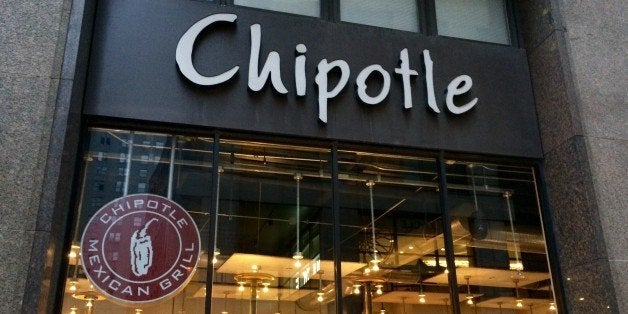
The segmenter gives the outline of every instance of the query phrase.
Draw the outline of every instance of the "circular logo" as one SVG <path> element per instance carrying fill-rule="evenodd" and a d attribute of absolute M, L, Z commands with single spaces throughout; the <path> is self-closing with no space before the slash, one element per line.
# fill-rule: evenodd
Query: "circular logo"
<path fill-rule="evenodd" d="M 107 204 L 97 211 L 88 222 L 81 240 L 81 258 L 84 271 L 95 288 L 112 299 L 124 303 L 149 303 L 167 298 L 177 293 L 191 278 L 200 256 L 200 235 L 195 223 L 188 213 L 178 204 L 161 196 L 149 194 L 135 194 L 119 198 Z"/>

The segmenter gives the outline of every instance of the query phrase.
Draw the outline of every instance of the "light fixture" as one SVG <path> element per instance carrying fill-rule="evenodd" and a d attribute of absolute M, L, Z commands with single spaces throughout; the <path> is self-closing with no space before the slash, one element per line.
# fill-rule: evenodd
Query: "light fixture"
<path fill-rule="evenodd" d="M 556 307 L 554 302 L 550 302 L 549 305 L 549 311 L 553 311 L 552 312 L 556 311 Z"/>
<path fill-rule="evenodd" d="M 269 291 L 269 287 L 270 283 L 266 282 L 264 282 L 262 283 L 263 287 L 262 290 L 264 293 L 268 293 Z"/>
<path fill-rule="evenodd" d="M 463 278 L 465 278 L 467 286 L 467 293 L 466 297 L 467 301 L 465 302 L 469 305 L 473 305 L 474 304 L 473 300 L 473 296 L 470 292 L 470 283 L 469 285 L 470 276 L 466 276 Z"/>
<path fill-rule="evenodd" d="M 72 250 L 71 250 L 68 255 L 69 258 L 75 258 L 77 257 L 77 253 Z"/>
<path fill-rule="evenodd" d="M 77 314 L 77 312 L 78 308 L 74 307 L 71 307 L 70 310 L 70 314 Z"/>
<path fill-rule="evenodd" d="M 354 284 L 353 286 L 354 290 L 353 288 L 353 294 L 358 295 L 360 294 L 360 284 Z"/>
<path fill-rule="evenodd" d="M 373 259 L 371 261 L 372 266 L 371 269 L 376 272 L 379 271 L 379 266 L 380 260 L 378 259 L 377 252 L 376 244 L 375 227 L 374 209 L 373 196 L 373 187 L 375 184 L 373 180 L 368 180 L 365 185 L 369 188 L 370 204 L 371 223 L 372 235 L 373 255 Z"/>
<path fill-rule="evenodd" d="M 251 267 L 252 271 L 255 273 L 259 272 L 260 266 L 259 266 L 255 264 L 254 263 Z"/>
<path fill-rule="evenodd" d="M 419 303 L 421 304 L 425 304 L 426 302 L 426 297 L 425 299 L 426 295 L 422 293 L 420 294 L 419 295 Z"/>
<path fill-rule="evenodd" d="M 518 283 L 520 279 L 519 277 L 514 277 L 512 279 L 515 285 L 515 290 L 516 302 L 515 306 L 518 308 L 523 308 L 523 301 L 519 296 L 518 287 Z"/>
<path fill-rule="evenodd" d="M 383 286 L 382 284 L 379 284 L 375 285 L 376 289 L 376 294 L 381 295 L 383 294 L 383 289 L 382 291 Z"/>
<path fill-rule="evenodd" d="M 143 310 L 139 308 L 136 308 L 135 311 L 136 314 L 138 314 L 142 312 Z"/>
<path fill-rule="evenodd" d="M 319 302 L 323 302 L 324 298 L 323 297 L 324 293 L 322 291 L 318 291 L 320 292 L 317 292 L 318 298 L 317 296 L 317 301 Z"/>
<path fill-rule="evenodd" d="M 218 263 L 217 255 L 220 255 L 220 251 L 217 246 L 218 228 L 219 209 L 220 201 L 220 197 L 216 197 L 214 224 L 214 239 L 213 248 L 214 250 L 212 260 L 212 264 L 214 265 Z M 221 175 L 224 171 L 224 168 L 220 165 L 217 170 L 217 193 L 216 195 L 220 196 L 220 181 Z"/>
<path fill-rule="evenodd" d="M 242 282 L 238 282 L 239 285 L 238 290 L 238 291 L 243 292 L 245 289 L 244 284 L 246 283 Z"/>
<path fill-rule="evenodd" d="M 324 293 L 322 289 L 322 278 L 323 270 L 319 270 L 318 272 L 319 276 L 319 289 L 317 293 L 318 296 L 317 299 L 318 302 L 323 302 L 324 298 L 323 297 Z"/>
<path fill-rule="evenodd" d="M 86 307 L 90 308 L 93 307 L 93 301 L 90 297 L 90 299 L 87 299 Z"/>
<path fill-rule="evenodd" d="M 449 274 L 449 272 L 448 268 L 445 268 L 444 272 L 445 274 Z"/>
<path fill-rule="evenodd" d="M 78 282 L 76 280 L 72 280 L 68 283 L 70 284 L 69 291 L 73 293 L 77 291 L 77 286 Z"/>
<path fill-rule="evenodd" d="M 512 238 L 515 256 L 516 261 L 512 268 L 518 271 L 523 271 L 524 267 L 520 260 L 519 248 L 518 243 L 515 232 L 511 204 L 511 200 L 512 192 L 507 191 L 503 193 L 503 197 L 505 198 L 508 212 Z"/>
<path fill-rule="evenodd" d="M 366 268 L 365 268 L 363 272 L 364 274 L 365 275 L 369 275 L 371 271 L 372 270 L 368 267 Z"/>
<path fill-rule="evenodd" d="M 386 309 L 384 308 L 383 303 L 379 303 L 381 304 L 380 313 L 380 314 L 384 314 L 386 313 Z"/>
<path fill-rule="evenodd" d="M 303 259 L 303 255 L 300 249 L 300 182 L 303 178 L 302 173 L 297 173 L 293 176 L 296 182 L 296 252 L 294 253 L 293 258 L 295 261 L 294 265 L 297 269 L 302 266 L 301 261 Z"/>
<path fill-rule="evenodd" d="M 212 261 L 212 264 L 216 264 L 218 261 L 217 256 L 220 255 L 220 251 L 217 247 L 216 249 L 215 247 Z"/>

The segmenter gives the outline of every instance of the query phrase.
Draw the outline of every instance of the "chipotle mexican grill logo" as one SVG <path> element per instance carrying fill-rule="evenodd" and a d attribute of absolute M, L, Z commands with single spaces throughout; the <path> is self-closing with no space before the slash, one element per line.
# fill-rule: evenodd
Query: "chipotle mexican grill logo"
<path fill-rule="evenodd" d="M 87 224 L 81 240 L 82 265 L 88 278 L 99 291 L 116 301 L 124 303 L 149 303 L 167 298 L 175 294 L 186 285 L 191 278 L 197 264 L 200 252 L 200 236 L 196 225 L 188 213 L 176 203 L 161 196 L 149 194 L 134 194 L 117 199 L 100 208 Z"/>

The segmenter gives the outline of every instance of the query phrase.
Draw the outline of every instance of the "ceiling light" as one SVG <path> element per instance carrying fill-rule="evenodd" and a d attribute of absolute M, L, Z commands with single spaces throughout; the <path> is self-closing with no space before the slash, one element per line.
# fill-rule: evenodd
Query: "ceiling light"
<path fill-rule="evenodd" d="M 467 287 L 467 296 L 466 294 L 467 303 L 468 305 L 472 305 L 474 304 L 473 300 L 473 296 L 470 292 L 470 286 L 469 282 L 470 280 L 470 276 L 465 276 L 464 278 L 466 279 Z"/>
<path fill-rule="evenodd" d="M 360 285 L 358 284 L 354 284 L 353 287 L 354 287 L 353 294 L 358 295 L 360 294 Z"/>
<path fill-rule="evenodd" d="M 551 311 L 556 311 L 556 307 L 554 302 L 550 302 L 549 309 Z"/>
<path fill-rule="evenodd" d="M 77 291 L 77 286 L 78 282 L 74 280 L 73 280 L 69 282 L 70 284 L 69 291 L 73 293 Z"/>
<path fill-rule="evenodd" d="M 425 304 L 426 302 L 426 297 L 425 299 L 426 295 L 422 293 L 420 294 L 419 295 L 419 303 L 421 304 Z"/>
<path fill-rule="evenodd" d="M 382 291 L 383 285 L 379 284 L 375 286 L 376 288 L 376 294 L 381 295 L 383 294 L 383 289 Z"/>
<path fill-rule="evenodd" d="M 262 282 L 263 287 L 262 290 L 264 293 L 268 293 L 269 291 L 269 287 L 270 283 L 265 283 L 267 282 L 263 283 Z"/>
<path fill-rule="evenodd" d="M 77 314 L 77 312 L 78 308 L 74 307 L 73 307 L 71 308 L 70 309 L 70 314 Z"/>
<path fill-rule="evenodd" d="M 323 297 L 324 293 L 322 291 L 318 291 L 320 292 L 317 292 L 318 298 L 317 296 L 317 301 L 319 302 L 323 302 L 324 298 Z"/>

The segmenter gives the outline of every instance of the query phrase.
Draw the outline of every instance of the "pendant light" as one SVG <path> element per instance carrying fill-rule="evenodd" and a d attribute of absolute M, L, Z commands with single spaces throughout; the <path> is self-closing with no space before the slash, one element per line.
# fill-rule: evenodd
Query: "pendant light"
<path fill-rule="evenodd" d="M 376 272 L 379 271 L 379 266 L 380 260 L 378 259 L 377 252 L 376 244 L 375 225 L 374 211 L 373 194 L 373 188 L 375 184 L 373 180 L 368 180 L 365 185 L 369 188 L 370 204 L 371 224 L 372 234 L 373 256 L 371 263 L 373 265 L 371 269 Z"/>
<path fill-rule="evenodd" d="M 384 314 L 386 313 L 386 309 L 384 308 L 383 303 L 379 303 L 381 304 L 380 310 L 380 314 Z"/>
<path fill-rule="evenodd" d="M 424 294 L 422 282 L 421 280 L 420 284 L 419 301 L 420 304 L 425 304 L 426 302 L 426 295 Z"/>
<path fill-rule="evenodd" d="M 519 297 L 518 286 L 519 278 L 514 278 L 512 279 L 515 285 L 515 291 L 516 301 L 515 306 L 518 308 L 523 308 L 523 300 Z"/>
<path fill-rule="evenodd" d="M 422 279 L 420 276 L 419 285 L 419 304 L 425 304 L 426 302 L 426 296 L 423 290 L 423 286 Z M 421 263 L 419 263 L 419 275 L 422 276 Z"/>
<path fill-rule="evenodd" d="M 473 300 L 473 296 L 470 291 L 470 286 L 469 282 L 470 280 L 470 276 L 465 276 L 464 278 L 466 281 L 467 288 L 467 292 L 466 299 L 467 299 L 466 303 L 469 305 L 473 305 L 474 304 Z"/>
<path fill-rule="evenodd" d="M 300 182 L 303 177 L 301 173 L 297 173 L 293 176 L 296 182 L 296 251 L 293 256 L 293 258 L 295 261 L 294 265 L 298 270 L 302 266 L 301 261 L 303 259 L 303 255 L 300 249 Z"/>
<path fill-rule="evenodd" d="M 217 246 L 218 226 L 219 211 L 220 191 L 220 183 L 221 175 L 224 171 L 224 167 L 220 166 L 219 165 L 217 173 L 217 194 L 215 207 L 214 228 L 214 250 L 212 260 L 212 264 L 214 265 L 218 263 L 218 259 L 217 256 L 220 255 L 220 251 Z"/>
<path fill-rule="evenodd" d="M 323 302 L 324 300 L 324 296 L 323 298 L 324 293 L 322 289 L 322 278 L 323 270 L 319 270 L 318 272 L 319 276 L 319 289 L 317 293 L 317 301 L 319 302 Z"/>
<path fill-rule="evenodd" d="M 523 270 L 523 265 L 520 260 L 520 257 L 518 243 L 515 232 L 511 204 L 511 200 L 512 192 L 507 192 L 503 193 L 503 197 L 504 197 L 506 202 L 509 218 L 512 239 L 513 243 L 516 262 L 513 268 L 519 272 Z"/>

